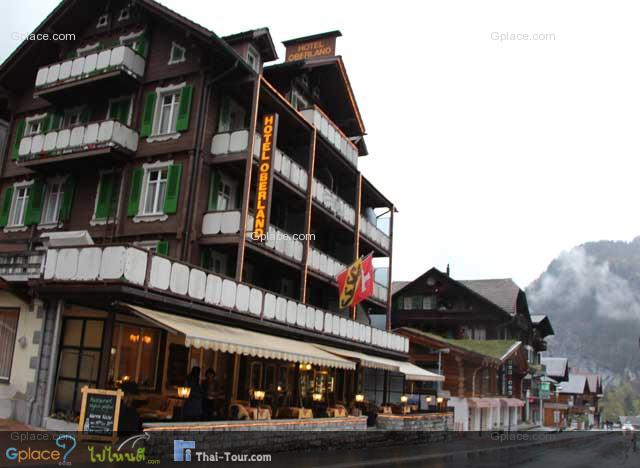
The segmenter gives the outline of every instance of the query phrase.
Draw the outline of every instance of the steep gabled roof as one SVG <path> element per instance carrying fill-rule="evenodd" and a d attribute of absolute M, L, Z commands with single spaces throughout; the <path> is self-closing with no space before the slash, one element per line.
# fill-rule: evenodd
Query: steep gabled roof
<path fill-rule="evenodd" d="M 601 384 L 601 378 L 599 374 L 583 372 L 581 371 L 573 371 L 577 375 L 581 375 L 585 376 L 588 382 L 590 390 L 593 392 L 598 392 Z"/>
<path fill-rule="evenodd" d="M 510 278 L 505 279 L 459 280 L 459 282 L 487 299 L 501 308 L 511 315 L 515 315 L 517 308 L 517 302 L 518 296 L 521 290 L 517 284 Z"/>
<path fill-rule="evenodd" d="M 256 43 L 263 60 L 263 62 L 268 62 L 279 58 L 268 27 L 263 27 L 237 33 L 222 37 L 227 43 L 232 44 L 242 41 L 248 40 Z"/>
<path fill-rule="evenodd" d="M 541 364 L 545 366 L 546 370 L 546 374 L 551 377 L 563 377 L 567 374 L 568 366 L 568 362 L 567 358 L 557 357 L 541 357 Z"/>
<path fill-rule="evenodd" d="M 550 319 L 546 315 L 532 314 L 531 317 L 531 321 L 535 328 L 537 328 L 543 338 L 549 335 L 554 335 L 554 331 L 551 325 Z"/>
<path fill-rule="evenodd" d="M 587 378 L 585 375 L 570 373 L 568 381 L 561 383 L 560 393 L 567 394 L 580 394 L 589 393 L 590 389 Z"/>

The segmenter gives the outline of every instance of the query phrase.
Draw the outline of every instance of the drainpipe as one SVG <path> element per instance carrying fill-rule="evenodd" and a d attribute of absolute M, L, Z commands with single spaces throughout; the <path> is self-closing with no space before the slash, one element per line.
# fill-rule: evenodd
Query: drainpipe
<path fill-rule="evenodd" d="M 231 67 L 222 72 L 205 82 L 204 89 L 202 93 L 198 111 L 196 141 L 194 157 L 191 159 L 189 175 L 189 189 L 187 203 L 187 212 L 183 232 L 183 239 L 181 255 L 181 260 L 190 261 L 187 257 L 191 251 L 191 241 L 190 237 L 194 210 L 190 208 L 197 193 L 197 189 L 200 185 L 196 180 L 196 171 L 199 162 L 204 132 L 204 125 L 206 110 L 212 85 L 232 72 L 239 66 L 239 58 Z"/>
<path fill-rule="evenodd" d="M 58 300 L 52 341 L 51 346 L 50 362 L 48 371 L 43 410 L 43 421 L 49 414 L 51 409 L 52 397 L 54 385 L 54 380 L 56 372 L 56 366 L 55 364 L 57 361 L 56 357 L 58 353 L 60 339 L 62 316 L 64 308 L 64 300 Z"/>

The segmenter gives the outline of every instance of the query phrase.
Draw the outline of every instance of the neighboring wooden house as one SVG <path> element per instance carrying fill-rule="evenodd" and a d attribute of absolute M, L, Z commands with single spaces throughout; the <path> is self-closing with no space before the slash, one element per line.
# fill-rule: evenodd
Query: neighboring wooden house
<path fill-rule="evenodd" d="M 599 400 L 602 396 L 602 385 L 600 376 L 593 373 L 587 373 L 571 372 L 567 381 L 560 383 L 557 388 L 557 403 L 566 405 L 566 408 L 556 408 L 559 410 L 566 411 L 566 425 L 575 425 L 580 429 L 585 429 L 600 426 L 600 417 Z M 549 403 L 545 406 L 549 407 Z"/>
<path fill-rule="evenodd" d="M 481 340 L 444 338 L 435 334 L 408 327 L 400 327 L 396 332 L 409 338 L 411 360 L 421 367 L 441 373 L 445 378 L 441 394 L 447 395 L 449 406 L 454 408 L 454 426 L 459 430 L 517 429 L 521 419 L 521 410 L 524 405 L 523 396 L 523 382 L 529 370 L 525 352 L 521 342 L 514 340 Z"/>

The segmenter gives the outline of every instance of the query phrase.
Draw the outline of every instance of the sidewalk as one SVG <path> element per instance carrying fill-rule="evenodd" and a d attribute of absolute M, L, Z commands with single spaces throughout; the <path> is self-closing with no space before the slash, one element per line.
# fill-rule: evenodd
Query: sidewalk
<path fill-rule="evenodd" d="M 28 425 L 14 420 L 8 419 L 0 419 L 0 431 L 41 431 L 45 429 L 37 427 Z"/>

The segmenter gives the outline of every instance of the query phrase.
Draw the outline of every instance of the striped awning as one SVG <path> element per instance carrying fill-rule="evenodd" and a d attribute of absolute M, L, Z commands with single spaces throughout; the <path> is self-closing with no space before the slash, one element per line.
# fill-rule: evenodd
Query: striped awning
<path fill-rule="evenodd" d="M 331 353 L 360 363 L 363 367 L 380 369 L 395 372 L 399 372 L 400 370 L 398 364 L 391 360 L 365 354 L 358 352 L 325 345 L 314 345 L 321 349 Z"/>
<path fill-rule="evenodd" d="M 185 339 L 185 346 L 258 357 L 304 363 L 337 368 L 355 370 L 354 362 L 323 350 L 309 343 L 280 337 L 172 314 L 129 304 L 124 304 L 134 313 L 170 331 L 184 335 Z"/>

